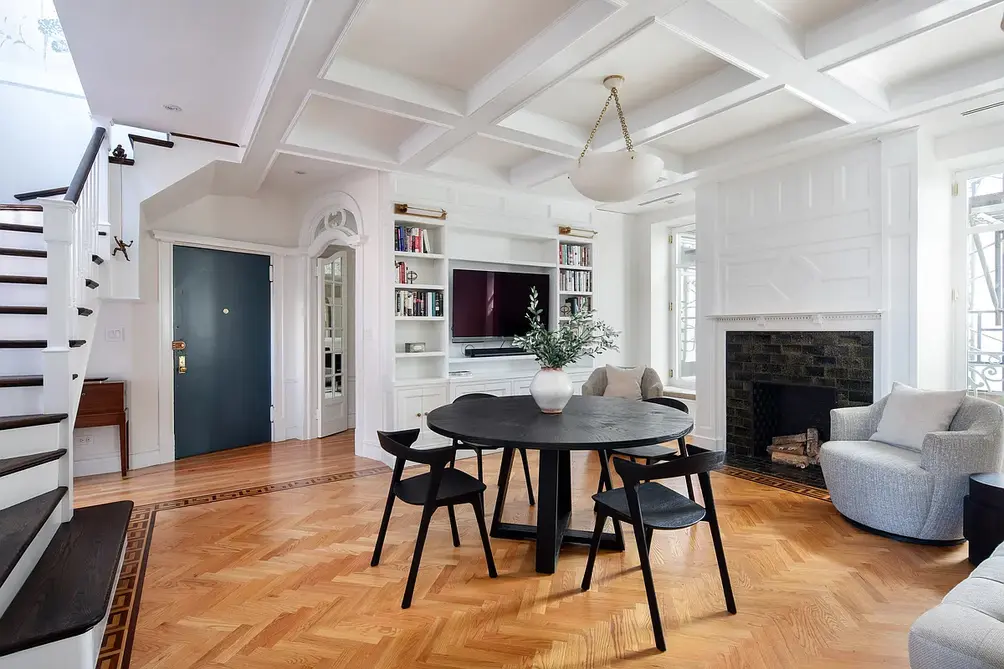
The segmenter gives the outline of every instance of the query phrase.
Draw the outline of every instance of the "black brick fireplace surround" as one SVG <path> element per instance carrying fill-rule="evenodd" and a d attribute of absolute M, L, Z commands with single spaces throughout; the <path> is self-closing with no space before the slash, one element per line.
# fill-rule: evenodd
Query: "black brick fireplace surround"
<path fill-rule="evenodd" d="M 874 333 L 870 331 L 731 331 L 726 333 L 725 375 L 726 419 L 726 448 L 729 464 L 794 480 L 801 483 L 822 486 L 822 475 L 817 465 L 804 470 L 770 462 L 763 438 L 755 425 L 758 410 L 762 413 L 762 384 L 785 384 L 832 389 L 836 407 L 868 405 L 873 401 Z M 820 425 L 824 432 L 828 434 L 828 426 Z M 826 398 L 827 393 L 815 393 Z"/>

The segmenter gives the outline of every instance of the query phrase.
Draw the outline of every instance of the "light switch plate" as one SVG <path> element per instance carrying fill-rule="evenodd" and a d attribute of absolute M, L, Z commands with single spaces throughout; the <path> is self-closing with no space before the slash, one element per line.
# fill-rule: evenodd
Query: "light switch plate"
<path fill-rule="evenodd" d="M 124 329 L 120 328 L 106 330 L 105 335 L 105 340 L 109 342 L 120 342 L 124 341 Z"/>

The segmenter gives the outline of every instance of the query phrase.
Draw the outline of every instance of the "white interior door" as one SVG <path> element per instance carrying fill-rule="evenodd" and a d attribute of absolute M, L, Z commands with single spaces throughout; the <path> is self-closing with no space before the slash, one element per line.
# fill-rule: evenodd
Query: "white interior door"
<path fill-rule="evenodd" d="M 319 340 L 321 349 L 320 362 L 321 395 L 320 408 L 320 436 L 326 436 L 348 430 L 348 407 L 346 386 L 347 362 L 347 297 L 345 288 L 346 266 L 346 251 L 340 251 L 329 257 L 319 259 L 317 271 L 319 296 L 318 303 L 321 309 L 320 322 L 321 330 Z"/>

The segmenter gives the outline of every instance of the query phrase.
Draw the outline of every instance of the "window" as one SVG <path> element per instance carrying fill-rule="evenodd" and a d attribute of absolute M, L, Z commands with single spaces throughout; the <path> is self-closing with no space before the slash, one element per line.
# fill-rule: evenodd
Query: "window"
<path fill-rule="evenodd" d="M 671 323 L 675 338 L 674 349 L 671 354 L 673 380 L 668 384 L 693 388 L 696 375 L 696 327 L 697 323 L 696 280 L 696 234 L 694 229 L 673 233 L 671 249 L 674 271 L 673 276 L 674 290 L 672 294 Z"/>
<path fill-rule="evenodd" d="M 1004 393 L 1004 289 L 1001 282 L 1004 277 L 1004 174 L 998 173 L 966 180 L 967 205 L 966 264 L 966 381 L 968 390 L 998 394 Z"/>

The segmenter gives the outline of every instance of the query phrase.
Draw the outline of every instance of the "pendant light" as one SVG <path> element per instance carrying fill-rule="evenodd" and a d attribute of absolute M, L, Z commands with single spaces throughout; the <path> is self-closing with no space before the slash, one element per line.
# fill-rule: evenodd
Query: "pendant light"
<path fill-rule="evenodd" d="M 585 197 L 601 202 L 622 202 L 640 195 L 653 187 L 661 174 L 664 165 L 662 159 L 657 156 L 635 150 L 629 133 L 617 90 L 624 83 L 624 76 L 612 75 L 604 78 L 603 83 L 610 93 L 583 149 L 576 168 L 569 175 L 573 187 Z M 589 152 L 590 146 L 612 100 L 615 105 L 627 151 L 605 152 Z"/>

